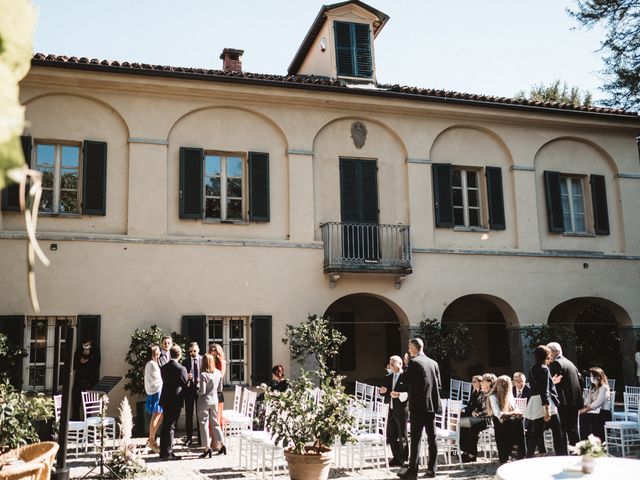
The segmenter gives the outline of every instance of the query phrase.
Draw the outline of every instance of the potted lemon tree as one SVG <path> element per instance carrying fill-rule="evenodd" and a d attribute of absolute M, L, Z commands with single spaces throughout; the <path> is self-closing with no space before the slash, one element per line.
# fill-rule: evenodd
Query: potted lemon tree
<path fill-rule="evenodd" d="M 288 389 L 283 392 L 273 391 L 264 386 L 268 413 L 265 418 L 265 424 L 277 443 L 284 446 L 291 480 L 313 480 L 327 479 L 331 465 L 331 447 L 337 442 L 344 444 L 351 440 L 351 433 L 355 425 L 355 419 L 350 410 L 350 398 L 345 392 L 341 377 L 329 369 L 328 361 L 337 354 L 339 346 L 346 340 L 342 334 L 331 327 L 329 319 L 316 315 L 311 315 L 306 322 L 297 327 L 287 325 L 287 338 L 283 339 L 283 343 L 288 343 L 294 359 L 302 363 L 310 356 L 314 357 L 317 365 L 315 370 L 304 372 L 296 379 L 291 380 Z"/>

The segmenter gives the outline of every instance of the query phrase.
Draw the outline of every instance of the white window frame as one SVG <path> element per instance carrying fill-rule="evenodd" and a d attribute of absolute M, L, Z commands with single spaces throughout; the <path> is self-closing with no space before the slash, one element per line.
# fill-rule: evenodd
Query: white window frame
<path fill-rule="evenodd" d="M 78 142 L 62 140 L 57 140 L 35 139 L 33 150 L 33 161 L 34 169 L 38 170 L 38 145 L 50 145 L 54 147 L 54 174 L 52 192 L 53 190 L 52 201 L 52 211 L 40 211 L 39 213 L 46 215 L 76 216 L 81 214 L 82 173 L 83 155 L 82 143 Z M 78 164 L 77 171 L 78 183 L 76 191 L 76 212 L 60 212 L 60 201 L 61 191 L 74 191 L 71 189 L 62 189 L 61 185 L 62 155 L 62 146 L 74 147 L 78 148 Z"/>
<path fill-rule="evenodd" d="M 248 385 L 250 376 L 248 360 L 249 358 L 249 334 L 250 316 L 243 316 L 207 316 L 206 330 L 207 340 L 207 346 L 212 343 L 217 343 L 221 345 L 223 349 L 227 363 L 224 381 L 224 385 Z M 239 320 L 243 322 L 243 338 L 231 338 L 231 324 L 232 320 Z M 231 341 L 243 341 L 242 358 L 232 358 Z M 241 380 L 232 381 L 231 374 L 233 364 L 238 364 L 242 365 L 244 374 Z M 209 333 L 215 330 L 209 326 L 215 321 L 223 321 L 223 330 L 222 337 L 216 337 L 214 332 L 213 336 Z"/>
<path fill-rule="evenodd" d="M 203 168 L 203 206 L 202 204 L 203 219 L 210 221 L 233 222 L 245 222 L 246 219 L 245 214 L 247 182 L 247 155 L 243 152 L 233 152 L 213 151 L 204 151 Z M 209 156 L 216 156 L 220 157 L 220 197 L 207 195 L 206 188 L 208 180 L 215 176 L 207 175 L 206 170 L 206 158 Z M 227 158 L 236 157 L 240 158 L 242 166 L 242 173 L 240 177 L 229 177 L 227 173 Z M 240 197 L 227 197 L 227 182 L 228 178 L 240 178 L 242 183 L 242 191 Z M 227 219 L 227 200 L 232 199 L 241 200 L 241 218 Z M 220 217 L 206 217 L 206 203 L 208 198 L 220 198 Z"/>
<path fill-rule="evenodd" d="M 454 227 L 463 228 L 468 228 L 472 229 L 477 228 L 483 228 L 483 203 L 481 184 L 480 170 L 475 168 L 453 166 L 452 171 L 460 172 L 461 183 L 461 187 L 452 186 L 452 191 L 461 188 L 463 205 L 462 205 L 464 225 L 455 225 L 455 214 L 456 206 L 453 202 L 454 214 Z M 477 190 L 478 206 L 476 207 L 469 207 L 468 190 Z M 470 225 L 469 209 L 477 209 L 478 213 L 478 225 Z M 476 187 L 469 187 L 467 180 L 467 173 L 473 173 L 476 177 Z"/>
<path fill-rule="evenodd" d="M 587 212 L 587 201 L 586 203 L 587 192 L 585 183 L 585 177 L 580 175 L 562 174 L 560 176 L 560 182 L 566 186 L 569 206 L 569 212 L 568 212 L 564 212 L 564 206 L 563 209 L 563 229 L 564 233 L 584 234 L 589 233 L 588 229 Z M 576 212 L 575 213 L 573 201 L 574 197 L 582 197 L 582 213 Z M 576 219 L 577 215 L 583 215 L 584 230 L 576 230 Z M 580 182 L 582 189 L 582 195 L 574 194 L 573 183 L 574 179 Z M 571 227 L 570 231 L 565 229 L 564 220 L 564 214 L 569 213 L 569 216 Z M 561 198 L 564 196 L 561 188 Z"/>
<path fill-rule="evenodd" d="M 25 390 L 44 391 L 60 391 L 62 387 L 62 375 L 57 375 L 58 385 L 54 385 L 55 377 L 54 372 L 64 366 L 64 358 L 61 356 L 63 351 L 62 346 L 66 346 L 66 339 L 64 335 L 60 335 L 58 339 L 58 345 L 56 345 L 56 331 L 59 321 L 67 321 L 69 326 L 76 323 L 76 316 L 28 316 L 25 329 L 24 342 L 24 347 L 28 353 L 24 363 L 23 372 L 23 384 Z M 35 339 L 31 339 L 31 327 L 33 321 L 47 321 L 47 327 L 46 337 L 44 341 L 44 347 L 46 350 L 44 363 L 31 361 L 31 346 L 40 343 Z M 31 367 L 45 367 L 45 385 L 31 385 L 29 381 L 29 375 Z M 58 358 L 55 358 L 57 353 Z"/>

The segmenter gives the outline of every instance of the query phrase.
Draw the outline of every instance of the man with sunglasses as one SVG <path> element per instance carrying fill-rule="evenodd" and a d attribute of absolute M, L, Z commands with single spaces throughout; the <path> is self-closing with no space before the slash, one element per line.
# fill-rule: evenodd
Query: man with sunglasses
<path fill-rule="evenodd" d="M 193 426 L 193 419 L 194 407 L 198 398 L 198 383 L 202 362 L 202 357 L 199 353 L 199 347 L 197 342 L 192 342 L 189 346 L 189 354 L 182 363 L 186 369 L 188 374 L 188 379 L 187 386 L 184 390 L 186 433 L 186 438 L 185 445 L 192 446 Z M 200 443 L 200 429 L 196 427 L 198 438 L 198 443 Z M 196 425 L 199 425 L 198 420 L 196 417 Z"/>

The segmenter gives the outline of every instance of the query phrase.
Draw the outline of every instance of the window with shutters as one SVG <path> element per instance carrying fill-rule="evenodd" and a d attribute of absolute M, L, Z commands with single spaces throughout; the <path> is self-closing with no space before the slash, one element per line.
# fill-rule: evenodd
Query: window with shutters
<path fill-rule="evenodd" d="M 243 213 L 245 177 L 245 155 L 236 153 L 214 152 L 205 152 L 204 159 L 204 203 L 203 207 L 204 218 L 225 221 L 244 221 Z"/>
<path fill-rule="evenodd" d="M 34 316 L 27 318 L 25 337 L 25 347 L 29 353 L 25 360 L 26 366 L 24 373 L 23 384 L 25 390 L 48 391 L 58 392 L 62 390 L 62 385 L 65 351 L 66 327 L 76 320 L 74 316 Z"/>
<path fill-rule="evenodd" d="M 563 223 L 564 233 L 587 233 L 585 200 L 584 177 L 572 175 L 560 175 L 560 191 L 562 203 Z"/>
<path fill-rule="evenodd" d="M 370 25 L 362 23 L 334 21 L 334 30 L 336 50 L 336 59 L 337 75 L 343 77 L 365 78 L 370 79 L 373 75 Z"/>
<path fill-rule="evenodd" d="M 482 220 L 481 193 L 479 177 L 479 170 L 469 168 L 453 167 L 452 172 L 452 187 L 453 201 L 454 223 L 456 227 L 479 228 L 483 226 Z"/>
<path fill-rule="evenodd" d="M 213 343 L 217 343 L 221 345 L 226 356 L 227 364 L 227 368 L 224 380 L 225 385 L 238 384 L 249 384 L 249 375 L 247 362 L 248 356 L 248 340 L 247 336 L 249 320 L 248 316 L 207 316 L 207 345 Z"/>
<path fill-rule="evenodd" d="M 42 173 L 42 194 L 39 211 L 43 213 L 66 215 L 80 214 L 80 202 L 81 168 L 81 146 L 80 142 L 54 141 L 36 141 L 34 151 L 34 168 Z"/>

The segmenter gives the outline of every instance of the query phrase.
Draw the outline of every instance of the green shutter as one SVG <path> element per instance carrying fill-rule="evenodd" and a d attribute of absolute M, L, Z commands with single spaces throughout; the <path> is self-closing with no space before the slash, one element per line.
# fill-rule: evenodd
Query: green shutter
<path fill-rule="evenodd" d="M 197 342 L 199 346 L 201 354 L 205 354 L 208 350 L 206 330 L 206 316 L 202 315 L 187 315 L 182 317 L 182 334 L 186 337 L 189 342 Z"/>
<path fill-rule="evenodd" d="M 19 212 L 20 210 L 19 195 L 19 184 L 13 183 L 4 188 L 2 191 L 1 206 L 1 211 L 12 211 Z M 27 166 L 31 167 L 32 145 L 32 136 L 21 136 L 21 144 L 25 160 Z"/>
<path fill-rule="evenodd" d="M 591 175 L 590 179 L 594 221 L 594 227 L 596 235 L 609 235 L 610 233 L 607 198 L 606 193 L 605 177 L 601 175 Z"/>
<path fill-rule="evenodd" d="M 336 51 L 337 72 L 338 76 L 355 76 L 355 70 L 353 50 L 354 47 L 352 42 L 351 27 L 351 23 L 335 21 L 334 24 L 334 31 Z"/>
<path fill-rule="evenodd" d="M 486 175 L 489 217 L 490 230 L 505 230 L 506 226 L 504 207 L 503 190 L 501 167 L 486 167 Z"/>
<path fill-rule="evenodd" d="M 359 223 L 358 188 L 357 161 L 352 159 L 347 159 L 341 158 L 339 163 L 340 175 L 340 190 L 341 212 L 341 222 L 346 223 Z"/>
<path fill-rule="evenodd" d="M 251 346 L 252 344 L 251 355 L 252 360 L 251 385 L 256 386 L 264 383 L 268 384 L 271 380 L 272 358 L 272 316 L 264 315 L 252 316 L 251 325 Z"/>
<path fill-rule="evenodd" d="M 269 177 L 269 153 L 249 152 L 248 158 L 249 176 L 249 220 L 256 222 L 270 222 L 270 200 Z"/>
<path fill-rule="evenodd" d="M 355 63 L 356 69 L 355 76 L 363 78 L 371 78 L 373 73 L 372 68 L 371 38 L 370 31 L 370 27 L 368 24 L 354 23 L 352 28 L 355 41 Z"/>
<path fill-rule="evenodd" d="M 359 187 L 359 215 L 361 223 L 378 224 L 378 197 L 377 174 L 377 164 L 375 160 L 361 160 L 357 162 L 358 167 Z"/>
<path fill-rule="evenodd" d="M 454 227 L 453 202 L 452 177 L 452 168 L 451 164 L 444 164 L 434 163 L 432 166 L 433 188 L 435 215 L 435 221 L 436 227 Z"/>
<path fill-rule="evenodd" d="M 92 341 L 93 348 L 100 349 L 101 335 L 101 315 L 78 315 L 77 320 L 77 338 L 76 345 L 79 346 L 84 342 L 90 340 Z"/>
<path fill-rule="evenodd" d="M 548 220 L 548 228 L 550 232 L 559 233 L 564 232 L 564 223 L 560 185 L 560 172 L 544 171 L 544 179 L 545 189 Z"/>
<path fill-rule="evenodd" d="M 24 347 L 25 317 L 21 315 L 14 315 L 10 316 L 0 316 L 0 333 L 6 335 L 8 342 L 15 346 L 22 348 Z M 24 359 L 19 359 L 15 368 L 10 377 L 10 381 L 13 386 L 19 389 L 22 387 L 22 371 Z"/>
<path fill-rule="evenodd" d="M 204 154 L 203 149 L 182 147 L 180 148 L 179 173 L 179 218 L 184 219 L 201 219 L 203 208 L 203 164 Z"/>
<path fill-rule="evenodd" d="M 91 215 L 98 215 L 102 216 L 106 215 L 107 170 L 107 143 L 85 140 L 83 151 L 83 173 L 82 210 L 84 214 Z"/>

